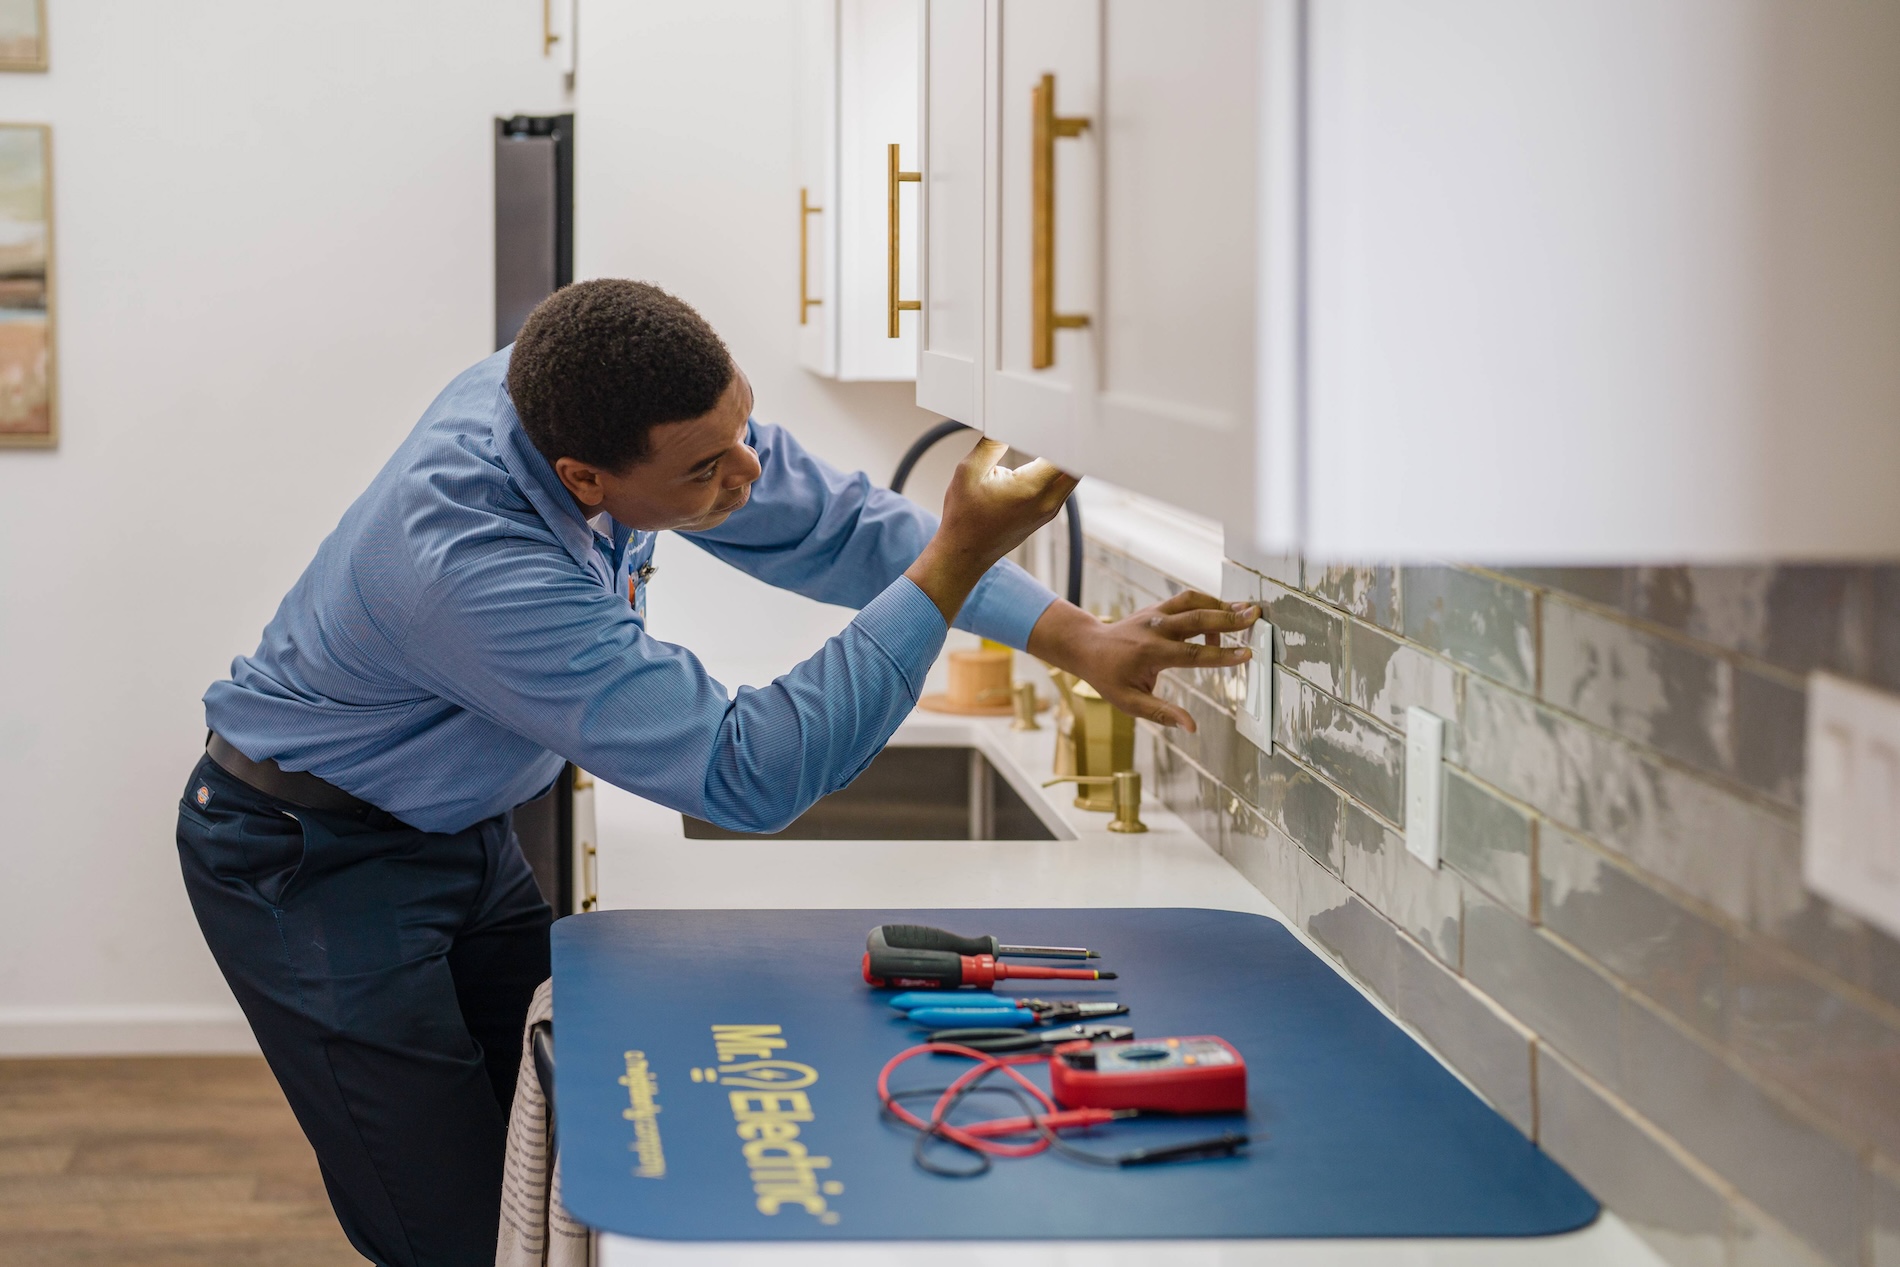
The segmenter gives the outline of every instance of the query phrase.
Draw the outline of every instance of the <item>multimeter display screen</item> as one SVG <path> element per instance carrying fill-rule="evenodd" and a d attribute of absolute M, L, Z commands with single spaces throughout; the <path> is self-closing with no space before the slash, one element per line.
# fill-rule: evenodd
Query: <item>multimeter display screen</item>
<path fill-rule="evenodd" d="M 1229 1066 L 1237 1061 L 1234 1052 L 1224 1044 L 1203 1037 L 1122 1044 L 1098 1044 L 1093 1049 L 1096 1073 L 1106 1076 L 1121 1073 L 1150 1073 L 1166 1069 Z"/>

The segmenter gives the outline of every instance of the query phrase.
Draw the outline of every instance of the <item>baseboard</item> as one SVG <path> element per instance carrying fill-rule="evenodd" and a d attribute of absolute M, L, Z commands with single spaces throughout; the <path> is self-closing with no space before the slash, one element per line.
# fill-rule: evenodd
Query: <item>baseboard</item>
<path fill-rule="evenodd" d="M 255 1054 L 258 1048 L 247 1022 L 235 1007 L 210 1005 L 126 1005 L 112 1006 L 0 1007 L 0 1056 L 66 1056 L 154 1054 Z"/>

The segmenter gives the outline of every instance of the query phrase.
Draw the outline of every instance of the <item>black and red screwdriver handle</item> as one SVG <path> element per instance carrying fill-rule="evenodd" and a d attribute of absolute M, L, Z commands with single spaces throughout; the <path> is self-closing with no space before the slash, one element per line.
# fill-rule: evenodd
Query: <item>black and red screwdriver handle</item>
<path fill-rule="evenodd" d="M 908 989 L 954 989 L 965 985 L 988 989 L 997 980 L 1013 978 L 1083 980 L 1113 979 L 1117 974 L 1086 969 L 1053 968 L 1005 963 L 988 954 L 964 955 L 951 951 L 892 947 L 874 930 L 861 967 L 867 984 Z"/>
<path fill-rule="evenodd" d="M 875 952 L 881 946 L 896 949 L 944 951 L 969 956 L 984 955 L 997 956 L 1000 952 L 1000 943 L 995 936 L 963 937 L 935 927 L 904 924 L 885 924 L 873 929 L 867 938 L 867 950 Z"/>

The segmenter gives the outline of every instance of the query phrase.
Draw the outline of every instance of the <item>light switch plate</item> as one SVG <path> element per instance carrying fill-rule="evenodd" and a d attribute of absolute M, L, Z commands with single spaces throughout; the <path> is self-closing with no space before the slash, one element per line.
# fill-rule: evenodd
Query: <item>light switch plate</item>
<path fill-rule="evenodd" d="M 1422 708 L 1414 706 L 1407 709 L 1405 788 L 1405 841 L 1408 851 L 1429 867 L 1439 867 L 1442 811 L 1444 720 Z"/>
<path fill-rule="evenodd" d="M 1824 673 L 1811 674 L 1808 686 L 1803 874 L 1807 886 L 1818 895 L 1894 934 L 1900 934 L 1900 697 Z"/>
<path fill-rule="evenodd" d="M 1262 618 L 1251 627 L 1249 645 L 1253 653 L 1247 667 L 1247 686 L 1246 697 L 1236 720 L 1237 730 L 1243 738 L 1268 754 L 1272 754 L 1275 713 L 1274 647 L 1276 626 Z"/>

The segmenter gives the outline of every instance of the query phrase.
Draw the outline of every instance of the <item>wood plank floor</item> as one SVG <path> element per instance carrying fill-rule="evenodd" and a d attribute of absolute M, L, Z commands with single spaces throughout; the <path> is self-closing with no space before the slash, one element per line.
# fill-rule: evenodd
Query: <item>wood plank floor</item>
<path fill-rule="evenodd" d="M 315 1159 L 263 1061 L 254 1057 L 142 1057 L 69 1059 L 0 1059 L 0 1262 L 12 1267 L 202 1267 L 207 1264 L 242 1264 L 260 1267 L 360 1267 L 363 1262 L 346 1241 L 327 1202 Z"/>

